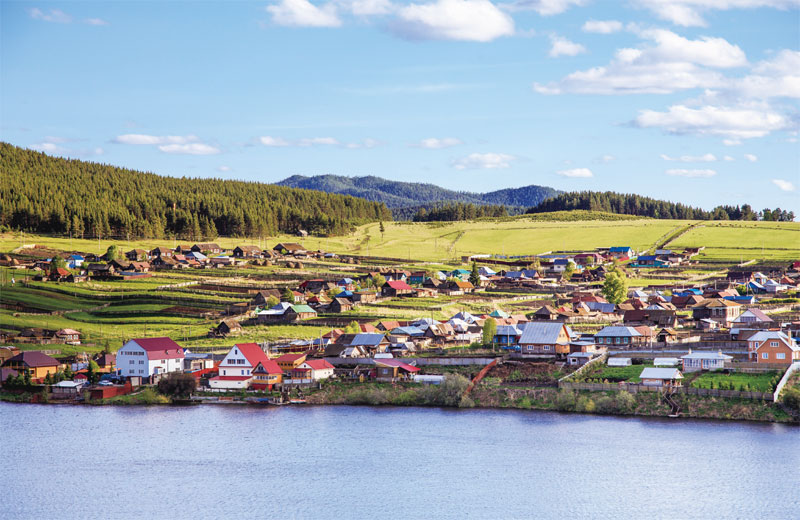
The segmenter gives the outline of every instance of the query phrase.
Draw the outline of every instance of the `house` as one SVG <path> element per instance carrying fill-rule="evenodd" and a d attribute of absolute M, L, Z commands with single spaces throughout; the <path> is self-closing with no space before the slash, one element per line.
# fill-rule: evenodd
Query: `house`
<path fill-rule="evenodd" d="M 19 348 L 11 346 L 4 346 L 0 348 L 0 366 L 6 361 L 16 355 L 20 352 Z"/>
<path fill-rule="evenodd" d="M 785 333 L 780 331 L 760 331 L 747 338 L 748 350 L 748 358 L 751 362 L 789 365 L 800 360 L 800 346 L 798 346 L 796 341 Z"/>
<path fill-rule="evenodd" d="M 770 326 L 775 322 L 762 311 L 756 308 L 749 308 L 733 320 L 732 324 L 738 327 L 747 326 L 751 327 L 756 326 Z"/>
<path fill-rule="evenodd" d="M 493 339 L 493 343 L 501 347 L 517 347 L 518 341 L 522 334 L 522 331 L 515 325 L 498 325 L 496 331 L 496 333 Z"/>
<path fill-rule="evenodd" d="M 339 313 L 346 312 L 352 310 L 354 307 L 354 303 L 347 299 L 336 297 L 328 306 L 328 312 Z"/>
<path fill-rule="evenodd" d="M 242 332 L 242 327 L 240 323 L 233 318 L 226 318 L 221 321 L 216 328 L 212 329 L 213 336 L 218 337 L 223 337 L 227 336 L 231 334 L 236 334 Z"/>
<path fill-rule="evenodd" d="M 136 248 L 126 252 L 125 255 L 126 259 L 130 261 L 145 261 L 149 259 L 149 255 L 147 251 L 143 249 Z"/>
<path fill-rule="evenodd" d="M 677 368 L 667 368 L 645 367 L 640 374 L 641 384 L 647 386 L 655 386 L 659 387 L 666 386 L 681 386 L 680 380 L 684 378 L 681 373 Z"/>
<path fill-rule="evenodd" d="M 153 259 L 150 263 L 151 267 L 158 269 L 177 269 L 179 264 L 180 263 L 171 256 L 160 256 Z"/>
<path fill-rule="evenodd" d="M 117 369 L 122 376 L 129 377 L 137 376 L 147 378 L 153 375 L 182 371 L 185 357 L 183 348 L 168 337 L 157 337 L 155 338 L 139 338 L 130 340 L 123 345 L 117 353 Z"/>
<path fill-rule="evenodd" d="M 253 377 L 250 386 L 251 389 L 260 391 L 271 390 L 276 385 L 281 383 L 283 372 L 275 361 L 269 360 L 266 362 L 260 361 L 252 371 Z"/>
<path fill-rule="evenodd" d="M 116 357 L 114 354 L 107 353 L 96 356 L 94 359 L 98 366 L 98 372 L 110 373 L 115 371 L 116 363 Z"/>
<path fill-rule="evenodd" d="M 92 263 L 87 266 L 86 270 L 88 275 L 92 277 L 100 278 L 109 277 L 113 275 L 115 271 L 114 266 L 110 264 L 96 263 Z"/>
<path fill-rule="evenodd" d="M 85 257 L 79 254 L 71 254 L 67 259 L 67 267 L 70 269 L 79 269 L 83 264 L 85 260 Z"/>
<path fill-rule="evenodd" d="M 191 252 L 197 252 L 207 254 L 213 254 L 217 255 L 223 253 L 224 250 L 216 243 L 200 243 L 194 244 L 191 248 Z"/>
<path fill-rule="evenodd" d="M 302 255 L 307 253 L 305 247 L 300 244 L 294 243 L 278 243 L 273 249 L 273 250 L 285 255 Z"/>
<path fill-rule="evenodd" d="M 704 299 L 702 295 L 692 294 L 684 294 L 676 296 L 674 294 L 670 300 L 670 302 L 678 309 L 683 309 L 690 308 L 702 302 Z"/>
<path fill-rule="evenodd" d="M 656 335 L 656 341 L 662 343 L 672 343 L 678 341 L 678 334 L 674 329 L 670 328 L 662 328 Z"/>
<path fill-rule="evenodd" d="M 74 399 L 78 397 L 82 389 L 86 385 L 86 380 L 78 381 L 74 381 L 64 380 L 52 385 L 51 386 L 52 397 L 56 399 Z"/>
<path fill-rule="evenodd" d="M 605 344 L 606 346 L 629 347 L 641 344 L 643 341 L 643 335 L 633 327 L 621 326 L 606 326 L 595 334 L 595 341 L 599 344 Z"/>
<path fill-rule="evenodd" d="M 619 260 L 626 259 L 630 258 L 634 253 L 633 249 L 627 246 L 618 246 L 609 248 L 609 256 Z"/>
<path fill-rule="evenodd" d="M 292 322 L 315 318 L 317 315 L 316 311 L 307 305 L 303 304 L 295 304 L 297 305 L 292 305 L 285 311 L 284 316 L 286 320 Z"/>
<path fill-rule="evenodd" d="M 57 340 L 68 345 L 81 345 L 81 333 L 74 329 L 60 329 L 56 331 L 55 336 L 56 340 Z"/>
<path fill-rule="evenodd" d="M 294 354 L 290 353 L 288 354 L 284 354 L 275 359 L 275 361 L 281 369 L 286 372 L 290 371 L 298 366 L 302 363 L 306 361 L 306 354 Z"/>
<path fill-rule="evenodd" d="M 740 315 L 742 306 L 738 303 L 724 299 L 708 299 L 692 307 L 692 315 L 695 320 L 708 319 L 715 321 L 722 327 L 729 327 L 734 320 Z"/>
<path fill-rule="evenodd" d="M 371 303 L 377 301 L 377 293 L 373 291 L 365 290 L 354 292 L 352 298 L 354 302 L 363 303 Z"/>
<path fill-rule="evenodd" d="M 381 353 L 385 352 L 390 342 L 387 337 L 382 334 L 376 333 L 359 333 L 354 336 L 348 346 L 355 347 L 363 347 L 369 354 Z"/>
<path fill-rule="evenodd" d="M 272 369 L 275 362 L 270 360 L 258 344 L 254 343 L 234 344 L 218 366 L 218 376 L 209 379 L 209 386 L 214 389 L 237 390 L 249 388 L 253 378 L 252 372 L 258 364 Z"/>
<path fill-rule="evenodd" d="M 564 323 L 556 322 L 529 322 L 525 327 L 519 340 L 520 350 L 522 354 L 565 355 L 569 354 L 569 346 L 570 340 L 573 335 L 572 331 Z"/>
<path fill-rule="evenodd" d="M 417 367 L 395 359 L 375 359 L 375 365 L 377 366 L 376 373 L 376 380 L 382 382 L 413 381 L 415 374 L 421 370 Z"/>
<path fill-rule="evenodd" d="M 69 270 L 60 267 L 56 268 L 51 268 L 48 278 L 50 281 L 61 282 L 67 282 L 72 274 Z"/>
<path fill-rule="evenodd" d="M 731 361 L 734 357 L 724 354 L 720 351 L 714 352 L 692 352 L 690 348 L 688 355 L 681 356 L 682 368 L 683 372 L 693 372 L 701 370 L 709 370 L 711 371 L 724 369 L 726 363 Z"/>
<path fill-rule="evenodd" d="M 582 253 L 574 255 L 574 261 L 576 264 L 585 266 L 588 265 L 598 265 L 603 263 L 603 257 L 599 253 L 593 252 L 591 253 Z"/>
<path fill-rule="evenodd" d="M 632 267 L 652 267 L 656 268 L 669 267 L 670 263 L 654 255 L 644 255 L 637 257 L 636 261 L 631 264 Z"/>
<path fill-rule="evenodd" d="M 404 281 L 400 280 L 393 280 L 385 283 L 381 288 L 381 294 L 385 297 L 396 297 L 404 295 L 409 295 L 413 293 L 414 289 Z"/>
<path fill-rule="evenodd" d="M 174 253 L 171 249 L 162 247 L 158 247 L 150 251 L 150 256 L 156 258 L 168 257 L 172 257 Z"/>
<path fill-rule="evenodd" d="M 598 357 L 603 354 L 600 352 L 572 352 L 567 355 L 567 362 L 570 366 L 574 366 L 579 367 L 584 365 L 590 361 Z"/>
<path fill-rule="evenodd" d="M 257 292 L 251 301 L 251 305 L 263 307 L 263 306 L 267 305 L 269 299 L 273 297 L 279 301 L 280 301 L 282 294 L 278 289 L 264 289 Z"/>
<path fill-rule="evenodd" d="M 291 380 L 286 383 L 293 384 L 307 383 L 318 381 L 332 377 L 334 374 L 334 366 L 322 358 L 313 360 L 306 360 L 291 370 L 290 374 Z"/>
<path fill-rule="evenodd" d="M 238 246 L 233 249 L 233 256 L 237 258 L 259 258 L 263 255 L 260 247 L 253 245 L 245 245 L 243 246 Z"/>
<path fill-rule="evenodd" d="M 3 368 L 15 370 L 20 374 L 26 374 L 30 375 L 31 379 L 43 379 L 49 374 L 53 374 L 57 373 L 60 366 L 60 362 L 54 358 L 39 351 L 23 351 L 7 360 L 3 365 Z"/>
<path fill-rule="evenodd" d="M 544 305 L 532 314 L 533 319 L 538 320 L 546 320 L 553 321 L 559 319 L 559 314 L 556 309 L 549 305 Z"/>

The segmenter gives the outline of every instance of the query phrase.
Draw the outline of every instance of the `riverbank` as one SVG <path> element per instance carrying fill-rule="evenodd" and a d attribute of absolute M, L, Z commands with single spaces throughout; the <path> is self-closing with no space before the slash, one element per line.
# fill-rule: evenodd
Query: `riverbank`
<path fill-rule="evenodd" d="M 367 383 L 327 381 L 319 389 L 307 390 L 302 396 L 307 405 L 362 405 L 375 406 L 509 409 L 555 411 L 588 414 L 650 417 L 668 417 L 672 415 L 672 407 L 663 400 L 658 393 L 600 392 L 559 390 L 554 388 L 511 387 L 480 385 L 465 396 L 468 380 L 462 377 L 448 377 L 442 385 Z M 792 413 L 784 404 L 753 400 L 695 396 L 682 394 L 671 397 L 680 407 L 679 418 L 687 418 L 800 424 L 800 415 Z M 20 403 L 88 405 L 93 406 L 139 406 L 176 404 L 171 398 L 161 394 L 150 386 L 137 392 L 107 399 L 80 401 L 50 399 L 44 392 L 0 393 L 0 401 Z M 196 404 L 254 404 L 249 394 L 216 395 L 225 399 L 196 401 Z"/>

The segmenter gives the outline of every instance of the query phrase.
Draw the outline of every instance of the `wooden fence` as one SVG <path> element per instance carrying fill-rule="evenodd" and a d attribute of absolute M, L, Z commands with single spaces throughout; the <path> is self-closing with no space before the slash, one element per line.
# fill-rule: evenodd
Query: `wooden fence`
<path fill-rule="evenodd" d="M 646 392 L 658 392 L 663 390 L 668 387 L 628 383 L 607 384 L 603 383 L 576 383 L 560 381 L 558 385 L 559 389 L 572 390 L 601 391 L 627 391 L 631 393 Z M 761 400 L 772 402 L 775 398 L 772 392 L 753 392 L 713 389 L 682 387 L 669 387 L 677 393 L 692 395 Z"/>

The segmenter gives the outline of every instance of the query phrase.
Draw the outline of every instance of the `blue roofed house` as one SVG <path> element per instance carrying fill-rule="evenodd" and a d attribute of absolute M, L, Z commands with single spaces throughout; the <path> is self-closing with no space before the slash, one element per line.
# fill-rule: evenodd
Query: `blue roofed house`
<path fill-rule="evenodd" d="M 390 342 L 388 338 L 382 334 L 374 333 L 359 333 L 351 340 L 350 345 L 352 347 L 360 347 L 370 354 L 381 353 L 385 352 L 390 344 Z"/>
<path fill-rule="evenodd" d="M 498 274 L 494 270 L 490 268 L 485 266 L 478 267 L 478 271 L 480 275 L 489 277 Z"/>
<path fill-rule="evenodd" d="M 630 258 L 634 253 L 633 249 L 627 246 L 616 246 L 609 249 L 609 255 L 615 258 L 621 259 L 622 258 Z"/>
<path fill-rule="evenodd" d="M 550 322 L 543 321 L 527 323 L 519 340 L 520 350 L 521 354 L 531 354 L 556 356 L 558 355 L 565 356 L 570 353 L 570 340 L 575 335 L 568 326 L 560 322 Z"/>
<path fill-rule="evenodd" d="M 73 254 L 68 257 L 67 262 L 67 267 L 70 269 L 77 269 L 81 267 L 86 259 L 81 255 L 77 254 Z"/>
<path fill-rule="evenodd" d="M 516 325 L 501 325 L 497 327 L 496 333 L 493 339 L 494 343 L 495 344 L 501 347 L 514 347 L 518 345 L 518 342 L 522 332 Z"/>
<path fill-rule="evenodd" d="M 639 256 L 633 264 L 630 264 L 634 267 L 669 267 L 670 263 L 664 260 L 660 259 L 654 255 L 646 255 L 642 256 Z"/>

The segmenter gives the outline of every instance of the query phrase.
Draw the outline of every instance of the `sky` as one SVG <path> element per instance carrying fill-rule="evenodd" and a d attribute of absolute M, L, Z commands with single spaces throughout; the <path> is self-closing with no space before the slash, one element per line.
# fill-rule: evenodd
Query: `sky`
<path fill-rule="evenodd" d="M 16 2 L 0 1 L 0 136 L 3 141 L 55 155 L 90 160 L 168 175 L 276 182 L 291 175 L 374 175 L 394 180 L 434 183 L 455 190 L 484 191 L 535 184 L 566 190 L 608 190 L 645 195 L 709 209 L 720 204 L 751 204 L 756 209 L 781 207 L 800 213 L 800 0 L 506 0 L 419 0 L 413 3 L 388 0 L 281 0 L 262 2 Z"/>

